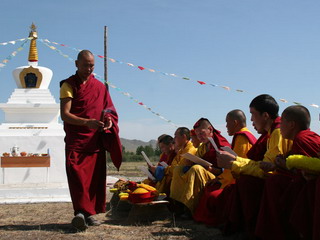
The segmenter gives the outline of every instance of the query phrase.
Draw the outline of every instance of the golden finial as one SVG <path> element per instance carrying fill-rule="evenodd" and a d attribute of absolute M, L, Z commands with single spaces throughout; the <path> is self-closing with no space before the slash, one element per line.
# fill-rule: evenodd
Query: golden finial
<path fill-rule="evenodd" d="M 30 30 L 29 37 L 32 37 L 30 44 L 29 55 L 28 61 L 31 62 L 37 62 L 38 60 L 38 55 L 36 43 L 37 35 L 36 27 L 34 23 L 32 23 L 31 27 L 30 25 Z"/>

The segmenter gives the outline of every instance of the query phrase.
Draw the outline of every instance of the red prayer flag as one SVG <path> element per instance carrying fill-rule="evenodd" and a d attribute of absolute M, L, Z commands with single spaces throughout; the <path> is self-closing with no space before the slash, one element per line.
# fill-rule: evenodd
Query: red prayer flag
<path fill-rule="evenodd" d="M 202 85 L 207 84 L 205 82 L 201 81 L 197 81 L 198 83 Z"/>
<path fill-rule="evenodd" d="M 139 66 L 137 67 L 141 70 L 144 70 L 145 68 L 141 66 Z"/>
<path fill-rule="evenodd" d="M 100 58 L 104 58 L 104 56 L 98 55 L 96 55 Z"/>
<path fill-rule="evenodd" d="M 143 105 L 143 103 L 141 102 L 138 103 L 141 105 Z"/>

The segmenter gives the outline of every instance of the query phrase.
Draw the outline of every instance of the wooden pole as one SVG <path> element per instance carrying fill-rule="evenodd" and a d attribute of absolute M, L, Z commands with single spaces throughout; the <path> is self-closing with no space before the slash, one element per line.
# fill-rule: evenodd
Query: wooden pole
<path fill-rule="evenodd" d="M 108 90 L 108 83 L 107 85 L 108 78 L 108 74 L 107 57 L 107 50 L 108 34 L 108 27 L 106 26 L 104 26 L 104 76 L 105 84 Z"/>

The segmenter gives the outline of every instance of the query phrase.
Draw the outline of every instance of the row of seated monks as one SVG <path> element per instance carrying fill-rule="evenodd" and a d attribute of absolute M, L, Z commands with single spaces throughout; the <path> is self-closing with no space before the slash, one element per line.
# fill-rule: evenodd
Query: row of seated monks
<path fill-rule="evenodd" d="M 155 167 L 148 167 L 156 179 L 155 185 L 158 191 L 166 193 L 177 217 L 191 217 L 196 221 L 219 229 L 225 234 L 234 234 L 244 239 L 320 239 L 320 160 L 318 154 L 320 154 L 320 136 L 309 129 L 311 118 L 307 108 L 300 105 L 288 106 L 279 117 L 279 107 L 275 99 L 271 95 L 263 94 L 254 98 L 249 105 L 252 123 L 259 136 L 258 140 L 246 127 L 246 115 L 240 110 L 234 110 L 229 112 L 226 117 L 226 125 L 229 136 L 233 136 L 231 145 L 213 126 L 207 118 L 201 118 L 195 123 L 191 131 L 185 127 L 181 127 L 176 130 L 173 137 L 165 134 L 158 137 L 158 143 L 162 152 L 159 163 L 164 160 L 169 166 L 163 167 L 160 163 Z M 211 163 L 211 167 L 204 167 L 183 157 L 183 153 L 189 153 L 197 156 Z M 212 137 L 220 151 L 216 151 L 208 137 Z M 234 153 L 221 149 L 227 146 L 233 149 Z"/>

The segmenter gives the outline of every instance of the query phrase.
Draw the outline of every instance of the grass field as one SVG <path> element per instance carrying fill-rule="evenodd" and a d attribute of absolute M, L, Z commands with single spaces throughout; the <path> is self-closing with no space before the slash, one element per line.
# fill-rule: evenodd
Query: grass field
<path fill-rule="evenodd" d="M 145 161 L 139 162 L 123 162 L 120 168 L 120 169 L 119 173 L 116 168 L 113 165 L 111 161 L 108 161 L 108 169 L 107 171 L 108 175 L 125 176 L 129 178 L 132 177 L 143 177 L 146 175 L 139 170 L 139 166 L 146 166 L 146 162 Z"/>

